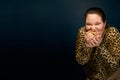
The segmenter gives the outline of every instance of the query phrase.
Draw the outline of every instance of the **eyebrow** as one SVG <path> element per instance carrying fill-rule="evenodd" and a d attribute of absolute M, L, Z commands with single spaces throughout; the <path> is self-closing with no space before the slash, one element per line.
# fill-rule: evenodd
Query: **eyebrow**
<path fill-rule="evenodd" d="M 91 22 L 87 22 L 84 24 L 91 24 Z M 96 23 L 99 24 L 102 22 L 95 22 L 96 25 Z"/>
<path fill-rule="evenodd" d="M 92 23 L 85 23 L 86 25 L 90 25 Z"/>

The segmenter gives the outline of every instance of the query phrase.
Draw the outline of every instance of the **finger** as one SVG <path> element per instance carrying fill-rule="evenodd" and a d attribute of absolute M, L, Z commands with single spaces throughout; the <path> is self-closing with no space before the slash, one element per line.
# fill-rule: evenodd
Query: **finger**
<path fill-rule="evenodd" d="M 96 36 L 94 40 L 93 40 L 96 45 L 99 46 L 102 40 L 102 37 L 98 35 L 99 36 Z"/>
<path fill-rule="evenodd" d="M 86 47 L 90 47 L 89 46 L 88 42 L 85 42 Z"/>
<path fill-rule="evenodd" d="M 94 37 L 93 40 L 92 40 L 95 45 L 97 45 L 99 41 L 95 38 L 97 37 Z"/>
<path fill-rule="evenodd" d="M 96 37 L 96 41 L 100 41 L 101 39 L 101 35 L 97 35 Z"/>
<path fill-rule="evenodd" d="M 89 40 L 93 39 L 94 35 L 90 33 L 91 34 L 86 35 L 87 40 Z"/>
<path fill-rule="evenodd" d="M 90 41 L 92 37 L 88 37 L 86 34 L 84 37 L 86 42 L 90 42 Z"/>
<path fill-rule="evenodd" d="M 91 46 L 95 46 L 97 44 L 93 41 L 95 40 L 91 40 L 91 43 L 90 41 Z"/>
<path fill-rule="evenodd" d="M 99 39 L 99 35 L 96 35 L 95 40 L 98 41 L 99 41 L 100 37 Z"/>
<path fill-rule="evenodd" d="M 91 43 L 88 43 L 87 47 L 91 47 L 92 48 L 93 47 Z"/>
<path fill-rule="evenodd" d="M 97 40 L 95 36 L 93 40 L 92 39 L 92 44 L 95 46 L 99 46 L 101 42 L 101 39 L 99 39 Z"/>
<path fill-rule="evenodd" d="M 91 36 L 86 39 L 89 41 L 93 39 L 94 37 L 94 35 Z"/>
<path fill-rule="evenodd" d="M 97 29 L 95 29 L 96 35 L 100 35 L 102 33 Z"/>
<path fill-rule="evenodd" d="M 86 47 L 92 47 L 92 44 L 87 42 L 86 41 L 86 45 L 85 43 Z"/>

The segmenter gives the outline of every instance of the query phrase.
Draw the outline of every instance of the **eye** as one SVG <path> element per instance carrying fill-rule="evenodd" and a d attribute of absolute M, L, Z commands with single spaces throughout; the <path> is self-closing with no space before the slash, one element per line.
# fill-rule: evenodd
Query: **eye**
<path fill-rule="evenodd" d="M 86 24 L 87 26 L 91 26 L 93 24 L 87 23 Z"/>
<path fill-rule="evenodd" d="M 94 25 L 100 25 L 102 23 L 97 23 Z"/>

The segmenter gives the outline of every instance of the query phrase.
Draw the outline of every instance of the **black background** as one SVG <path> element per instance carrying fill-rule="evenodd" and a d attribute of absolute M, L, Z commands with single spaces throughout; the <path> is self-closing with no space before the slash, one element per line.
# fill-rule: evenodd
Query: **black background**
<path fill-rule="evenodd" d="M 84 25 L 84 17 L 83 17 L 86 10 L 91 7 L 101 7 L 105 12 L 107 16 L 107 22 L 116 27 L 120 29 L 119 19 L 120 17 L 120 13 L 119 9 L 120 6 L 118 1 L 112 0 L 114 1 L 106 0 L 73 0 L 2 0 L 4 1 L 0 1 L 0 77 L 5 79 L 13 79 L 17 80 L 19 79 L 21 80 L 25 78 L 26 79 L 32 78 L 34 80 L 38 79 L 43 80 L 48 80 L 52 79 L 59 80 L 57 79 L 63 80 L 67 79 L 66 80 L 70 79 L 75 80 L 83 80 L 84 78 L 84 73 L 83 66 L 80 65 L 76 62 L 75 57 L 74 48 L 75 50 L 75 41 L 78 29 L 79 28 Z"/>

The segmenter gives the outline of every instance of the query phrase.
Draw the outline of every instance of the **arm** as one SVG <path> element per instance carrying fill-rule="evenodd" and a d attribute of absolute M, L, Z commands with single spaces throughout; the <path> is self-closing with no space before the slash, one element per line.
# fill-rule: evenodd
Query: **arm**
<path fill-rule="evenodd" d="M 101 44 L 100 49 L 100 53 L 101 57 L 105 59 L 107 63 L 105 64 L 109 64 L 109 65 L 111 69 L 111 71 L 114 71 L 116 67 L 117 68 L 119 64 L 120 54 L 120 35 L 119 31 L 115 28 L 114 27 L 110 27 L 108 31 L 105 36 L 106 36 L 105 41 L 104 39 L 104 44 Z"/>
<path fill-rule="evenodd" d="M 84 28 L 83 28 L 79 29 L 79 30 L 76 41 L 76 47 L 75 45 L 76 51 L 75 49 L 76 56 L 75 54 L 76 59 L 78 62 L 79 63 L 82 65 L 83 65 L 88 62 L 89 59 L 92 52 L 92 48 L 86 47 L 85 43 L 84 34 L 85 33 Z"/>

